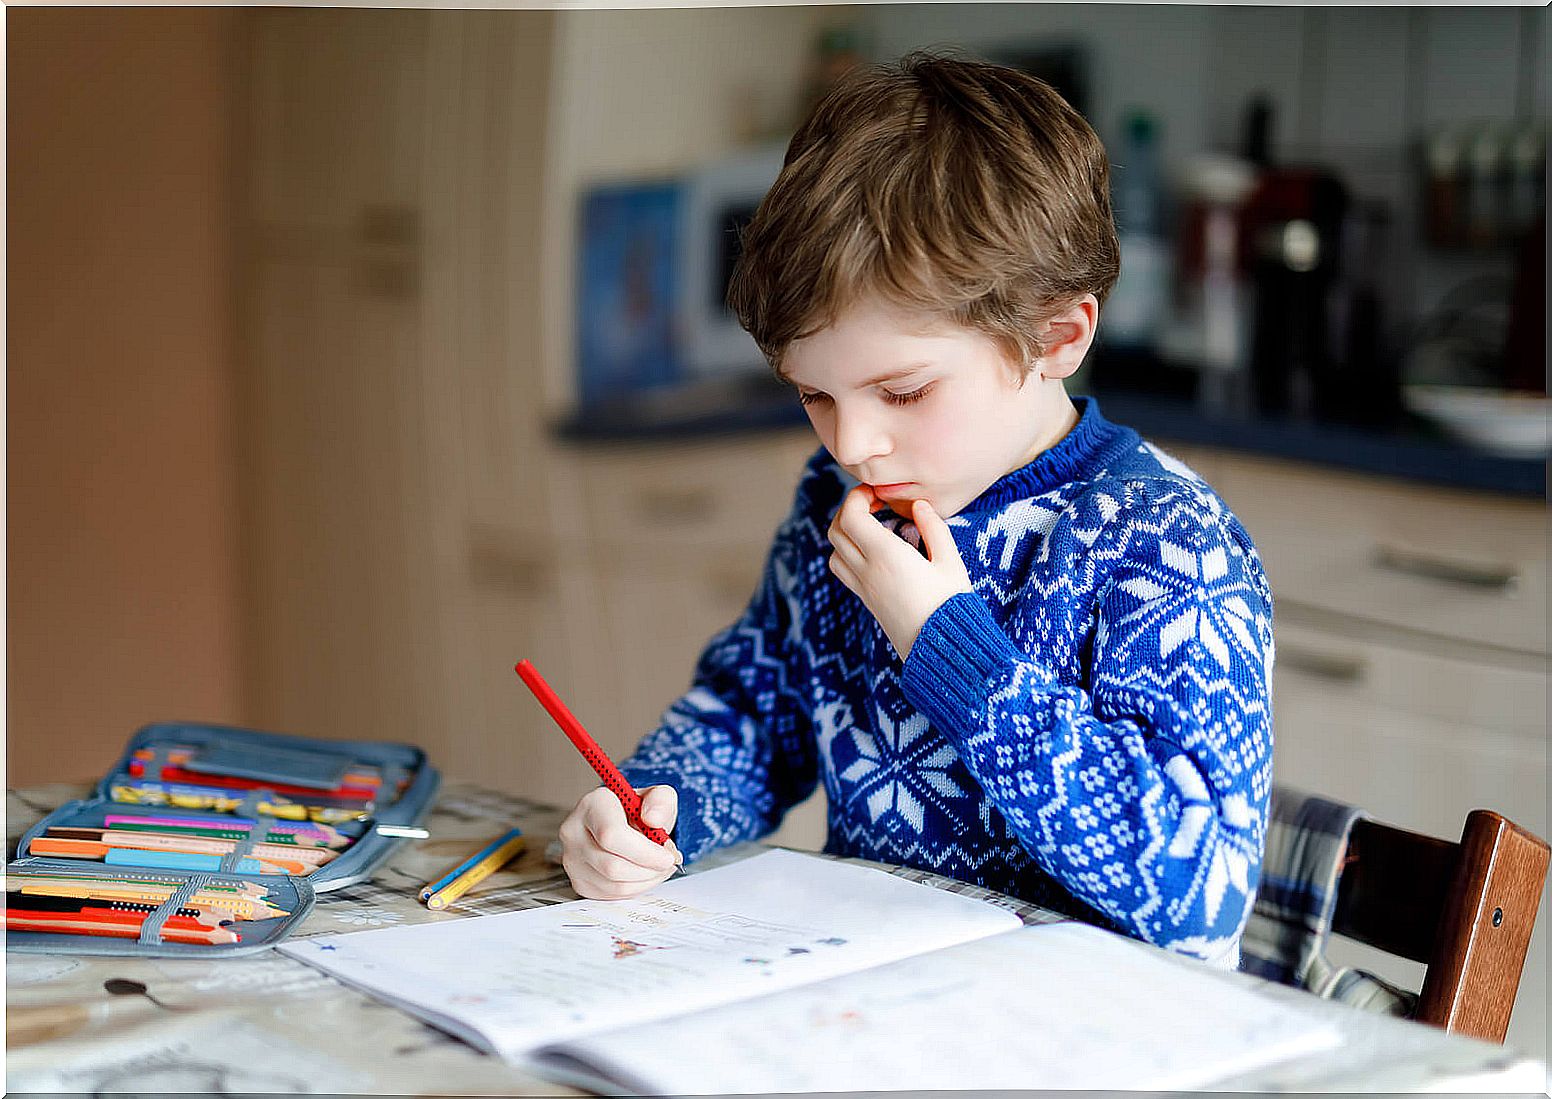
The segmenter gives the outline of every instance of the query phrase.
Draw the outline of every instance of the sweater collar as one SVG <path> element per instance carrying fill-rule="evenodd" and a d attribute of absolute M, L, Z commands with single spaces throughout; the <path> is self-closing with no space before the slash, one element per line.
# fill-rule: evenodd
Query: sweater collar
<path fill-rule="evenodd" d="M 1140 437 L 1132 429 L 1113 424 L 1103 417 L 1096 399 L 1092 397 L 1074 397 L 1079 414 L 1078 421 L 1066 436 L 1025 465 L 999 478 L 960 513 L 999 509 L 1014 501 L 1040 495 L 1096 472 L 1140 443 Z"/>

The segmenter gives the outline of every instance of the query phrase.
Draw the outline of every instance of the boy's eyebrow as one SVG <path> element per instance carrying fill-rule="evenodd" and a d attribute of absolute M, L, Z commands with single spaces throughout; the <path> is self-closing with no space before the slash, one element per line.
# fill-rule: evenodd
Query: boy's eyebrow
<path fill-rule="evenodd" d="M 857 388 L 866 388 L 905 377 L 927 368 L 930 364 L 926 362 L 915 362 L 878 375 L 859 384 Z M 777 369 L 777 376 L 780 381 L 786 384 L 798 387 L 802 385 L 783 369 Z"/>

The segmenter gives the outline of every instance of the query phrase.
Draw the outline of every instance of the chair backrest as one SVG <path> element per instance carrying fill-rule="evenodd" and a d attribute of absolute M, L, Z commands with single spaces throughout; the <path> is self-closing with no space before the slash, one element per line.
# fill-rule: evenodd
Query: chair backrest
<path fill-rule="evenodd" d="M 1468 815 L 1460 842 L 1454 843 L 1365 819 L 1354 824 L 1347 843 L 1332 931 L 1427 965 L 1414 1018 L 1456 1032 L 1501 1043 L 1506 1033 L 1549 865 L 1548 843 L 1493 811 L 1475 810 Z"/>

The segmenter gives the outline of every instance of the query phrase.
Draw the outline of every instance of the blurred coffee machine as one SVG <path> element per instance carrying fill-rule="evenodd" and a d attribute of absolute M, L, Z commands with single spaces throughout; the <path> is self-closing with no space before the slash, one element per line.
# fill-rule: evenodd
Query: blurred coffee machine
<path fill-rule="evenodd" d="M 1394 422 L 1399 410 L 1399 388 L 1395 364 L 1385 347 L 1382 274 L 1391 218 L 1383 203 L 1355 198 L 1337 176 L 1321 167 L 1277 166 L 1272 160 L 1273 111 L 1267 98 L 1257 98 L 1247 108 L 1242 156 L 1261 170 L 1244 204 L 1241 223 L 1242 257 L 1253 291 L 1249 370 L 1253 405 L 1258 414 L 1379 426 Z"/>
<path fill-rule="evenodd" d="M 1305 418 L 1316 414 L 1317 392 L 1328 391 L 1336 365 L 1329 325 L 1329 307 L 1339 268 L 1339 244 L 1349 205 L 1347 190 L 1335 177 L 1313 168 L 1273 168 L 1263 173 L 1245 206 L 1245 230 L 1254 300 L 1250 363 L 1251 387 L 1258 413 Z"/>

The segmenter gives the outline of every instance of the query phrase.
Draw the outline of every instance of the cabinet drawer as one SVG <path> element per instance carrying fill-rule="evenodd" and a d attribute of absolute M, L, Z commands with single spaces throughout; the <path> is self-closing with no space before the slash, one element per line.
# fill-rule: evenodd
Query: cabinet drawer
<path fill-rule="evenodd" d="M 1542 502 L 1415 486 L 1238 455 L 1225 455 L 1215 468 L 1215 487 L 1246 527 L 1262 555 L 1275 597 L 1427 634 L 1546 655 L 1546 511 Z"/>
<path fill-rule="evenodd" d="M 1274 756 L 1274 781 L 1365 808 L 1376 817 L 1404 827 L 1452 839 L 1458 838 L 1468 812 L 1476 808 L 1494 809 L 1544 838 L 1547 834 L 1546 746 L 1492 730 L 1455 725 L 1436 719 L 1360 704 L 1336 710 L 1316 693 L 1286 692 L 1276 702 L 1276 746 Z"/>
<path fill-rule="evenodd" d="M 710 639 L 741 616 L 759 579 L 763 551 L 752 546 L 742 550 L 713 550 L 688 563 L 643 558 L 604 564 L 594 579 L 606 635 L 599 639 L 599 660 L 607 660 L 611 673 L 609 688 L 617 703 L 618 725 L 598 738 L 609 751 L 629 752 L 641 735 L 654 727 L 665 707 L 689 687 L 699 656 Z"/>
<path fill-rule="evenodd" d="M 1544 745 L 1547 726 L 1547 673 L 1533 669 L 1534 660 L 1522 657 L 1525 666 L 1508 666 L 1484 657 L 1481 661 L 1414 651 L 1378 642 L 1342 636 L 1330 631 L 1279 622 L 1275 625 L 1274 699 L 1287 692 L 1313 695 L 1335 710 L 1357 705 L 1381 708 L 1458 725 L 1485 728 L 1518 736 Z"/>
<path fill-rule="evenodd" d="M 1347 640 L 1325 632 L 1278 626 L 1274 678 L 1274 780 L 1357 804 L 1392 823 L 1455 838 L 1469 809 L 1494 808 L 1541 835 L 1546 835 L 1547 676 L 1535 672 L 1424 654 L 1372 642 Z"/>
<path fill-rule="evenodd" d="M 708 546 L 752 541 L 766 544 L 789 510 L 804 461 L 817 445 L 811 432 L 803 431 L 725 441 L 607 448 L 585 452 L 580 459 L 588 527 L 594 544 L 611 551 L 689 550 Z"/>

